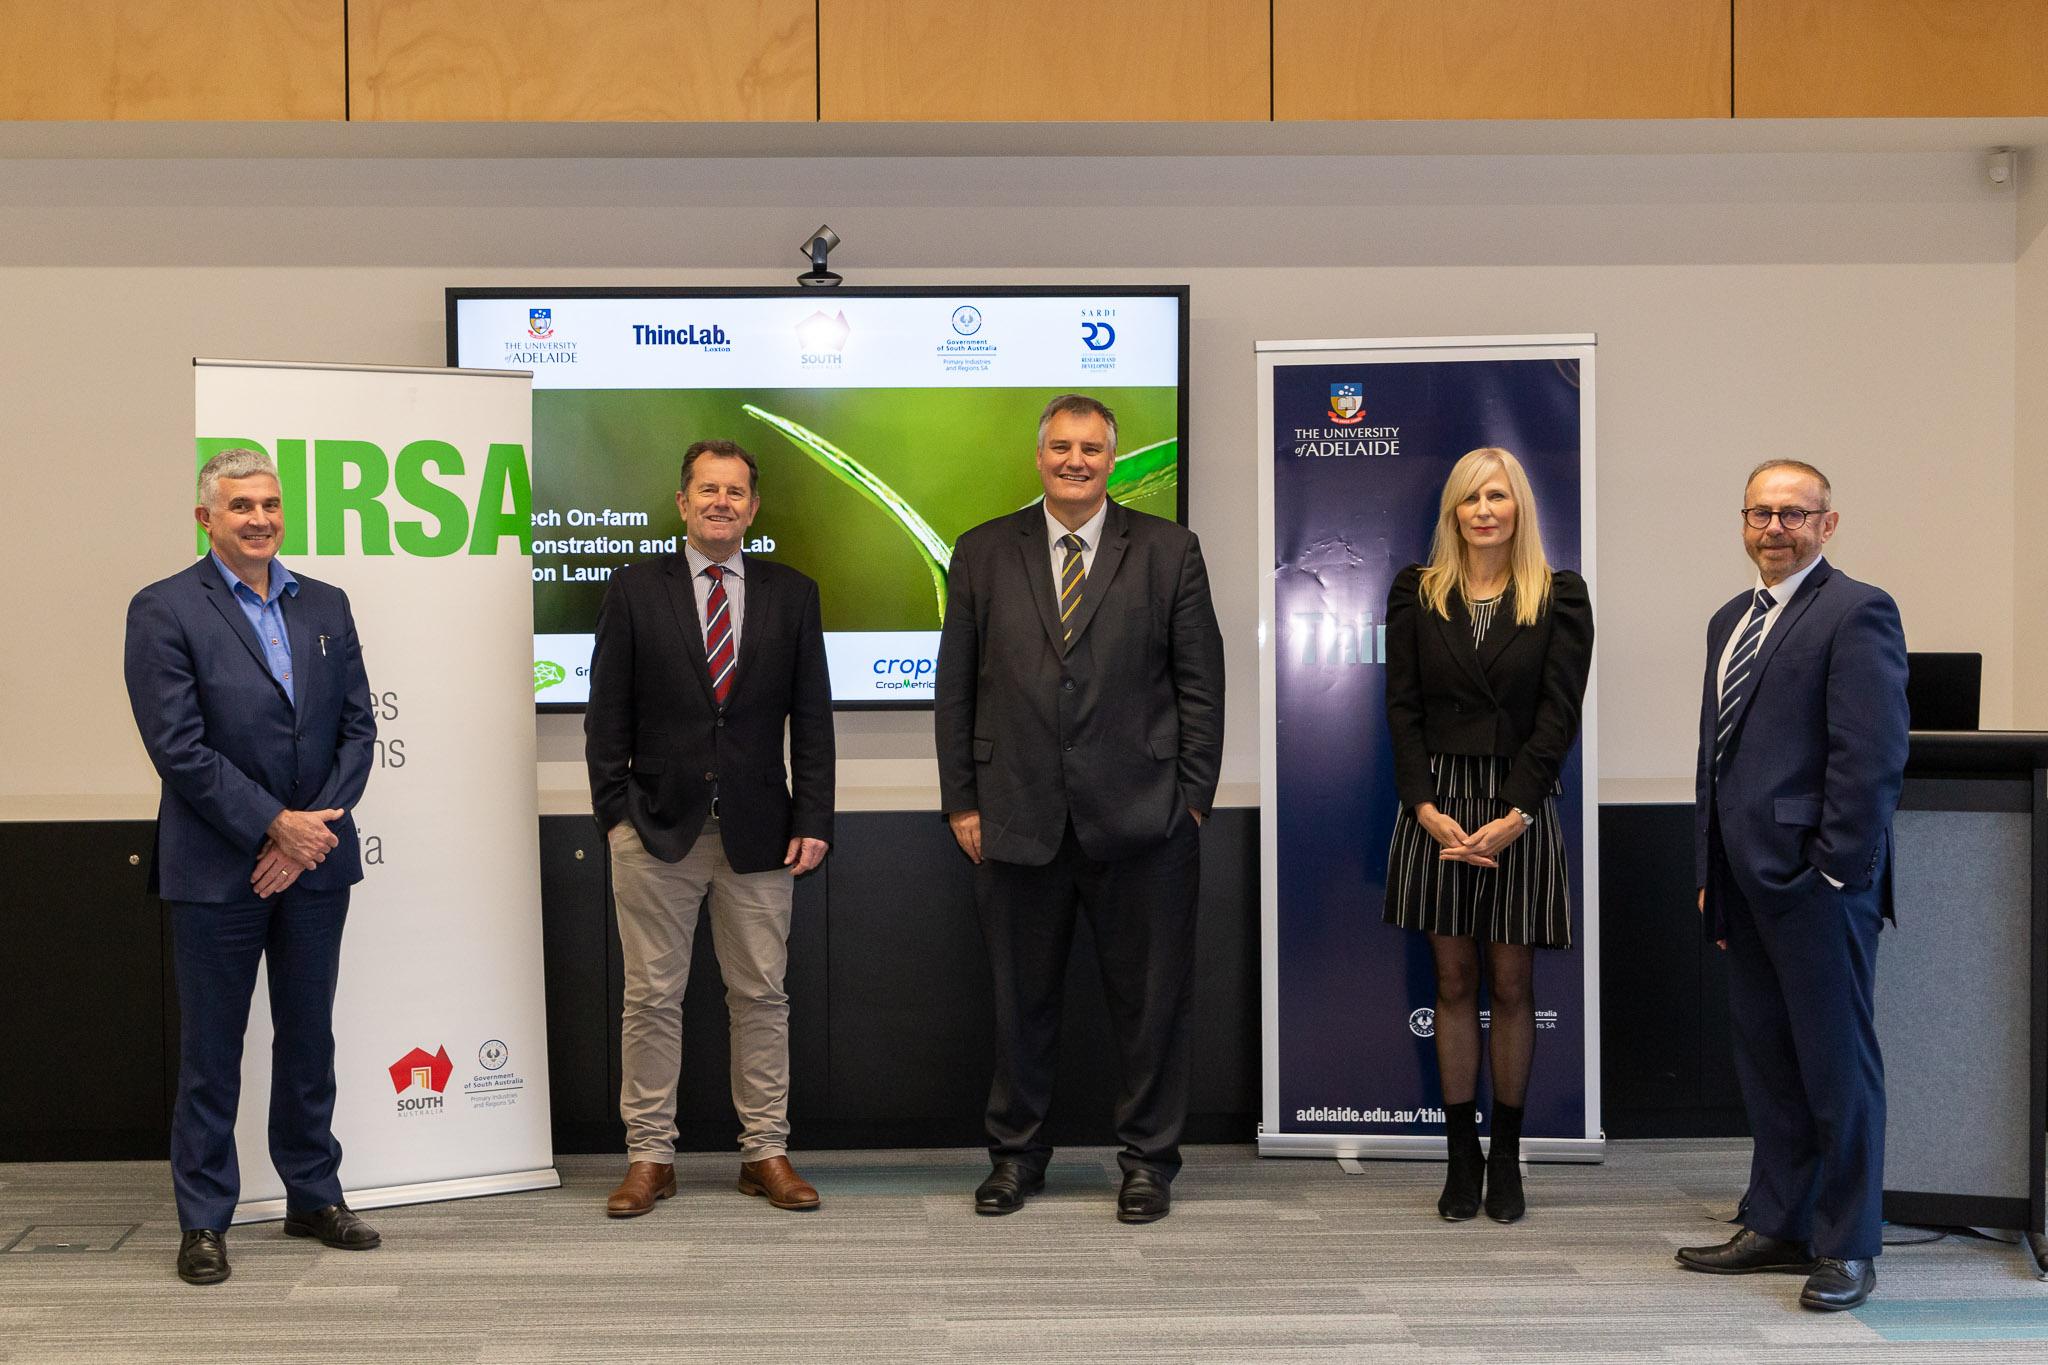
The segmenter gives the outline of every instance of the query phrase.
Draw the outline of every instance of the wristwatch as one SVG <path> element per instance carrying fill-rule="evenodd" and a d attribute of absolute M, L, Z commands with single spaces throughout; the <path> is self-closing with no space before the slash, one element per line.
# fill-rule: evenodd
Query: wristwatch
<path fill-rule="evenodd" d="M 1536 818 L 1517 807 L 1511 807 L 1511 813 L 1520 819 L 1525 830 L 1533 826 Z"/>

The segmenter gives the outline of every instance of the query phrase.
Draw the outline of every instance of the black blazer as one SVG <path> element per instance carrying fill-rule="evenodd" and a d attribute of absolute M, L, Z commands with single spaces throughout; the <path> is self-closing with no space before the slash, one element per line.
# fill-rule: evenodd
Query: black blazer
<path fill-rule="evenodd" d="M 791 837 L 832 838 L 835 786 L 834 734 L 817 584 L 788 566 L 749 556 L 745 559 L 745 593 L 739 652 L 727 703 L 720 709 L 713 700 L 691 571 L 682 549 L 664 559 L 633 564 L 612 576 L 596 626 L 585 731 L 593 810 L 602 831 L 629 819 L 650 852 L 667 862 L 681 861 L 703 830 L 715 792 L 720 802 L 722 844 L 733 870 L 747 874 L 780 868 Z M 784 723 L 788 725 L 790 767 L 783 764 Z"/>
<path fill-rule="evenodd" d="M 1496 755 L 1513 759 L 1500 794 L 1506 803 L 1532 814 L 1550 793 L 1578 733 L 1595 629 L 1585 580 L 1571 570 L 1555 570 L 1550 600 L 1533 626 L 1516 625 L 1512 586 L 1503 598 L 1484 643 L 1475 651 L 1470 618 L 1461 599 L 1453 595 L 1448 619 L 1429 609 L 1419 598 L 1420 564 L 1398 573 L 1390 590 L 1386 619 L 1386 701 L 1400 801 L 1411 808 L 1436 798 L 1428 761 L 1430 754 Z"/>
<path fill-rule="evenodd" d="M 936 681 L 935 724 L 943 810 L 979 810 L 984 856 L 1002 862 L 1041 866 L 1055 857 L 1070 818 L 1086 855 L 1103 860 L 1125 857 L 1166 842 L 1193 810 L 1209 812 L 1218 782 L 1223 734 L 1224 653 L 1197 538 L 1178 524 L 1110 503 L 1070 647 L 1062 645 L 1044 506 L 1038 504 L 979 526 L 960 537 L 952 559 Z"/>

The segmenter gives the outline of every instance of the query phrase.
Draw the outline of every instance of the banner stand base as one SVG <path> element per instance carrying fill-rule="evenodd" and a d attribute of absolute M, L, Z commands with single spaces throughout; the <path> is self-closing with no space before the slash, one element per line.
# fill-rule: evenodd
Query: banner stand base
<path fill-rule="evenodd" d="M 1336 1160 L 1347 1173 L 1361 1173 L 1358 1163 L 1367 1160 L 1417 1160 L 1442 1161 L 1446 1155 L 1443 1136 L 1389 1136 L 1261 1133 L 1256 1144 L 1261 1157 L 1300 1157 Z M 1605 1160 L 1605 1139 L 1530 1138 L 1526 1136 L 1520 1142 L 1524 1162 L 1600 1164 Z"/>
<path fill-rule="evenodd" d="M 345 1191 L 345 1202 L 356 1211 L 559 1187 L 562 1181 L 553 1166 L 535 1170 Z M 232 1220 L 235 1225 L 283 1219 L 286 1213 L 285 1198 L 246 1202 L 237 1206 Z"/>

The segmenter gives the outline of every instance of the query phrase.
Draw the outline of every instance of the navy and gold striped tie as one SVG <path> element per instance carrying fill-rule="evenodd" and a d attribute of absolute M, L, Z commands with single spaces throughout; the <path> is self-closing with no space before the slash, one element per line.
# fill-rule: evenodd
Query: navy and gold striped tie
<path fill-rule="evenodd" d="M 1066 554 L 1061 573 L 1059 601 L 1064 643 L 1071 643 L 1074 630 L 1074 617 L 1082 599 L 1086 576 L 1084 557 L 1084 543 L 1079 536 L 1071 533 L 1060 538 L 1059 544 Z"/>

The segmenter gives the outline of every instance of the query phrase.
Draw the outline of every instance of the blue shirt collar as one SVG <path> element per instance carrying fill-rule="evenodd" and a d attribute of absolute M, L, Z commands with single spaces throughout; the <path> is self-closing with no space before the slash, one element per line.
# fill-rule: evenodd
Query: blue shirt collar
<path fill-rule="evenodd" d="M 262 600 L 266 602 L 274 602 L 281 592 L 296 597 L 299 586 L 295 576 L 274 556 L 269 563 L 268 591 Z M 233 572 L 215 551 L 209 550 L 208 555 L 231 591 L 254 600 L 256 596 Z"/>

